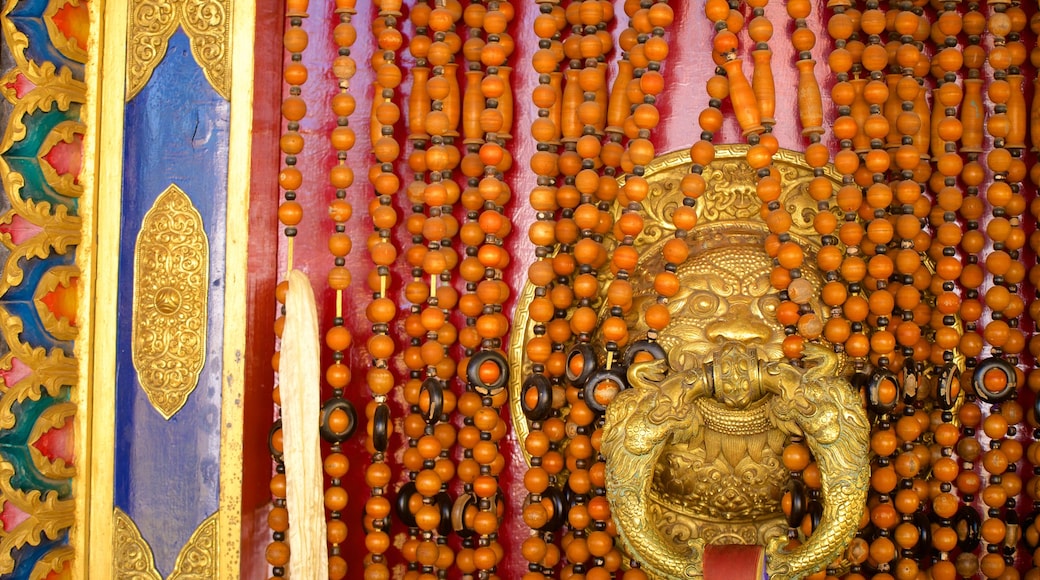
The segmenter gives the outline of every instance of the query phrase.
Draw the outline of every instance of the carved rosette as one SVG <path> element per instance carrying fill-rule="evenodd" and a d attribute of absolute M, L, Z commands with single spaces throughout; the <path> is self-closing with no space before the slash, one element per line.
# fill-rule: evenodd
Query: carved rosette
<path fill-rule="evenodd" d="M 169 419 L 182 407 L 197 384 L 205 360 L 209 267 L 209 248 L 201 216 L 185 193 L 172 184 L 156 201 L 144 217 L 136 244 L 132 356 L 141 386 L 153 406 L 164 418 Z"/>

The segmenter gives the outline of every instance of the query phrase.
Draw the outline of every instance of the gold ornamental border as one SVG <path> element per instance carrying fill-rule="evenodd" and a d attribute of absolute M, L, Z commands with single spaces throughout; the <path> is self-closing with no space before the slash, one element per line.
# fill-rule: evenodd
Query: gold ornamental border
<path fill-rule="evenodd" d="M 636 241 L 637 246 L 655 244 L 663 239 L 675 229 L 667 223 L 670 217 L 669 200 L 674 205 L 682 198 L 678 186 L 668 188 L 666 182 L 674 171 L 691 165 L 689 150 L 684 149 L 659 156 L 646 166 L 644 177 L 650 182 L 650 194 L 643 206 L 648 207 L 644 232 Z M 530 372 L 530 364 L 525 357 L 525 345 L 534 335 L 529 309 L 536 288 L 526 281 L 517 300 L 510 340 L 510 412 L 525 461 L 530 465 L 531 458 L 523 443 L 531 431 L 522 407 L 523 385 L 524 379 Z M 805 237 L 813 235 L 812 221 L 816 210 L 814 203 L 810 208 L 807 185 L 813 174 L 802 153 L 781 148 L 773 158 L 783 178 L 783 191 L 781 199 L 796 220 L 791 233 Z M 753 219 L 760 222 L 757 206 L 750 210 L 748 205 L 757 201 L 753 182 L 741 183 L 740 192 L 709 201 L 707 192 L 696 207 L 700 224 L 712 221 L 731 221 L 735 219 Z M 708 179 L 708 191 L 712 192 L 720 180 L 736 169 L 743 172 L 749 147 L 741 144 L 715 145 L 715 159 L 706 169 L 705 174 Z M 829 164 L 823 168 L 824 176 L 831 180 L 837 192 L 842 176 Z M 614 211 L 616 219 L 622 210 L 617 206 Z M 620 176 L 618 185 L 624 185 L 625 178 Z"/>
<path fill-rule="evenodd" d="M 170 38 L 178 28 L 182 28 L 189 38 L 192 54 L 214 90 L 226 100 L 230 99 L 231 85 L 232 0 L 129 0 L 130 21 L 127 33 L 127 82 L 126 101 L 128 102 L 146 86 L 154 70 L 165 56 Z"/>
<path fill-rule="evenodd" d="M 140 580 L 164 580 L 155 565 L 153 552 L 149 543 L 143 536 L 133 519 L 117 506 L 113 511 L 114 527 L 114 548 L 115 556 L 112 577 L 117 579 L 132 578 Z M 178 554 L 173 571 L 165 580 L 184 580 L 217 577 L 217 543 L 218 513 L 214 513 L 200 523 Z"/>

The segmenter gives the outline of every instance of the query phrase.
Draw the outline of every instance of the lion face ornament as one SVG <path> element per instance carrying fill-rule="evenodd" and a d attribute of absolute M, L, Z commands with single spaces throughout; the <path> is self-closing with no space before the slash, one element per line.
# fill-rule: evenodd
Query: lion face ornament
<path fill-rule="evenodd" d="M 705 547 L 736 544 L 765 546 L 765 571 L 774 579 L 802 578 L 838 561 L 859 527 L 869 485 L 869 423 L 858 393 L 844 377 L 843 360 L 828 346 L 807 344 L 801 365 L 788 365 L 783 353 L 784 330 L 775 319 L 780 299 L 769 278 L 774 263 L 763 248 L 768 231 L 759 214 L 754 175 L 745 160 L 746 146 L 721 147 L 704 175 L 710 187 L 697 204 L 698 224 L 686 237 L 690 256 L 677 269 L 680 290 L 667 301 L 671 322 L 653 339 L 653 360 L 631 363 L 623 382 L 615 365 L 615 380 L 628 384 L 606 405 L 601 452 L 606 461 L 606 492 L 622 549 L 654 578 L 702 578 Z M 683 197 L 677 183 L 689 168 L 689 157 L 676 153 L 656 160 L 646 171 L 652 190 L 643 205 L 647 226 L 634 244 L 641 258 L 630 278 L 634 296 L 625 318 L 633 340 L 649 335 L 642 314 L 658 297 L 653 288 L 654 274 L 665 267 L 660 248 L 676 234 L 668 215 Z M 793 436 L 801 438 L 815 456 L 821 479 L 819 523 L 805 543 L 788 551 L 787 521 L 780 506 L 790 476 L 782 461 L 783 450 Z M 533 376 L 523 360 L 523 343 L 533 335 L 533 324 L 524 321 L 522 297 L 514 337 L 513 377 L 529 377 L 513 384 L 514 416 L 521 438 L 536 414 L 523 406 L 537 385 L 541 412 L 567 412 L 563 402 L 544 376 Z M 780 201 L 794 217 L 792 236 L 811 246 L 816 205 L 804 187 L 813 176 L 799 154 L 781 150 L 775 161 L 785 186 Z M 802 302 L 822 317 L 826 313 L 816 298 L 821 283 L 808 258 L 801 274 Z M 584 386 L 585 400 L 598 399 L 596 385 Z M 601 287 L 607 287 L 611 274 L 601 271 Z"/>
<path fill-rule="evenodd" d="M 623 544 L 652 574 L 664 578 L 702 577 L 701 559 L 705 544 L 769 544 L 767 570 L 773 578 L 800 578 L 826 566 L 838 558 L 857 530 L 869 483 L 868 448 L 869 425 L 857 394 L 841 375 L 839 358 L 827 347 L 808 345 L 804 369 L 782 362 L 783 332 L 773 316 L 779 299 L 767 280 L 772 263 L 762 248 L 763 234 L 724 230 L 690 238 L 691 256 L 678 272 L 683 290 L 669 302 L 674 318 L 657 339 L 668 358 L 633 365 L 628 372 L 629 389 L 619 393 L 607 409 L 602 450 L 606 460 L 607 493 Z M 784 551 L 787 528 L 779 505 L 788 476 L 780 457 L 789 436 L 802 436 L 816 457 L 823 479 L 823 513 L 815 534 L 804 545 L 791 552 Z"/>

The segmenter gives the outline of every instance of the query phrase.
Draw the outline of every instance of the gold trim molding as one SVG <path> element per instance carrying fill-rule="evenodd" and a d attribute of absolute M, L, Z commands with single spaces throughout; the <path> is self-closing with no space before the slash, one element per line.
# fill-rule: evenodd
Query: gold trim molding
<path fill-rule="evenodd" d="M 113 578 L 120 580 L 128 579 L 139 580 L 164 580 L 156 567 L 152 550 L 131 517 L 117 507 L 113 510 L 115 524 Z M 190 580 L 216 577 L 217 565 L 217 527 L 218 513 L 214 513 L 204 520 L 196 529 L 179 553 L 173 571 L 166 580 Z"/>
<path fill-rule="evenodd" d="M 208 312 L 209 246 L 201 216 L 186 194 L 172 183 L 156 200 L 145 216 L 136 242 L 135 261 L 132 338 L 132 359 L 141 385 L 153 407 L 168 420 L 180 410 L 196 387 L 205 361 Z"/>
<path fill-rule="evenodd" d="M 189 38 L 192 54 L 214 90 L 225 99 L 230 99 L 231 83 L 231 0 L 131 0 L 129 25 L 127 32 L 127 82 L 126 101 L 128 102 L 146 86 L 155 68 L 163 59 L 167 51 L 169 38 L 181 27 Z"/>

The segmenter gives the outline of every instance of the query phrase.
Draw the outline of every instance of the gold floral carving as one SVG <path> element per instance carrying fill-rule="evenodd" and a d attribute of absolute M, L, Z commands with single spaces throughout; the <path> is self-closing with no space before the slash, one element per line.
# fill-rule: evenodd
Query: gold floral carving
<path fill-rule="evenodd" d="M 156 200 L 144 217 L 136 243 L 132 337 L 132 358 L 142 388 L 153 406 L 164 418 L 169 419 L 182 407 L 197 384 L 205 360 L 209 267 L 209 248 L 201 216 L 185 193 L 175 185 L 170 185 Z"/>
<path fill-rule="evenodd" d="M 804 577 L 835 561 L 853 536 L 865 503 L 869 472 L 867 453 L 868 424 L 858 396 L 842 374 L 844 359 L 826 347 L 806 345 L 807 370 L 783 363 L 784 330 L 774 318 L 780 300 L 769 279 L 773 264 L 763 245 L 768 230 L 761 216 L 755 174 L 746 161 L 746 146 L 717 146 L 715 159 L 703 172 L 708 187 L 696 205 L 698 224 L 685 238 L 691 254 L 675 271 L 681 288 L 666 302 L 671 321 L 655 338 L 665 356 L 627 368 L 627 385 L 606 409 L 601 451 L 606 460 L 606 492 L 623 550 L 653 578 L 700 578 L 703 549 L 707 542 L 767 544 L 769 575 L 780 580 Z M 633 243 L 640 260 L 628 279 L 634 298 L 625 320 L 634 340 L 647 335 L 643 313 L 656 299 L 653 276 L 664 268 L 663 245 L 676 236 L 672 216 L 683 197 L 679 183 L 689 170 L 690 158 L 684 151 L 657 158 L 646 170 L 650 193 L 643 203 L 644 229 Z M 814 534 L 792 553 L 780 547 L 788 539 L 780 503 L 789 477 L 782 463 L 783 448 L 792 436 L 803 437 L 820 466 L 824 497 L 823 517 Z M 784 184 L 778 201 L 792 216 L 791 236 L 811 254 L 820 246 L 813 225 L 818 209 L 807 188 L 814 175 L 799 153 L 782 150 L 773 158 Z M 534 323 L 525 316 L 534 292 L 529 285 L 521 296 L 512 341 L 512 384 L 514 423 L 523 439 L 529 429 L 519 401 L 524 400 L 523 381 L 531 371 L 523 350 L 534 334 Z M 821 284 L 819 273 L 807 267 L 802 274 L 816 294 Z M 601 288 L 608 287 L 613 275 L 605 268 L 598 272 Z M 553 393 L 552 405 L 565 414 L 563 397 Z M 826 316 L 817 296 L 806 305 Z M 837 190 L 838 176 L 829 168 L 824 172 Z M 605 316 L 602 296 L 592 306 Z M 604 243 L 610 252 L 616 242 L 608 236 Z"/>
<path fill-rule="evenodd" d="M 127 101 L 135 97 L 148 82 L 155 68 L 165 56 L 169 39 L 178 28 L 182 28 L 190 40 L 192 53 L 211 85 L 222 98 L 229 99 L 231 82 L 231 5 L 230 0 L 132 0 L 130 7 L 130 20 L 128 28 L 127 77 Z"/>
<path fill-rule="evenodd" d="M 52 573 L 61 571 L 74 560 L 75 555 L 74 548 L 67 546 L 49 550 L 33 567 L 28 580 L 44 580 L 50 577 Z"/>
<path fill-rule="evenodd" d="M 173 573 L 169 576 L 168 580 L 204 580 L 217 577 L 217 547 L 218 513 L 214 513 L 199 525 L 180 552 L 176 561 Z"/>
<path fill-rule="evenodd" d="M 53 405 L 45 409 L 33 426 L 28 439 L 28 450 L 32 461 L 37 470 L 46 477 L 52 479 L 67 479 L 73 477 L 76 473 L 75 467 L 66 463 L 64 459 L 59 457 L 52 460 L 43 454 L 34 444 L 39 438 L 50 430 L 63 428 L 68 420 L 74 417 L 76 409 L 76 404 L 69 402 L 61 402 Z"/>
<path fill-rule="evenodd" d="M 78 181 L 80 175 L 71 173 L 59 174 L 46 158 L 51 149 L 59 143 L 73 143 L 76 135 L 83 136 L 87 128 L 83 123 L 76 121 L 63 121 L 54 127 L 41 144 L 37 158 L 41 170 L 48 184 L 52 186 L 57 193 L 66 197 L 79 198 L 83 192 L 83 187 Z"/>
<path fill-rule="evenodd" d="M 45 258 L 53 253 L 64 254 L 72 249 L 81 239 L 81 217 L 70 214 L 68 206 L 25 198 L 20 193 L 25 184 L 24 177 L 19 173 L 11 170 L 7 163 L 0 156 L 0 175 L 11 209 L 0 216 L 0 224 L 8 225 L 13 223 L 15 219 L 21 219 L 41 229 L 31 238 L 16 244 L 9 233 L 0 234 L 0 242 L 9 250 L 0 275 L 0 295 L 5 295 L 11 288 L 20 285 L 25 275 L 19 262 L 36 258 Z"/>
<path fill-rule="evenodd" d="M 59 318 L 51 310 L 44 301 L 45 297 L 59 287 L 73 287 L 74 281 L 80 274 L 79 268 L 75 266 L 55 266 L 46 272 L 41 278 L 34 293 L 33 301 L 37 312 L 45 329 L 58 340 L 74 340 L 78 334 L 78 329 L 69 319 L 63 316 Z"/>
<path fill-rule="evenodd" d="M 83 63 L 87 62 L 88 55 L 87 50 L 80 47 L 78 39 L 74 37 L 68 37 L 56 26 L 54 18 L 67 4 L 73 7 L 80 7 L 80 0 L 50 0 L 44 14 L 44 20 L 50 40 L 55 48 L 70 60 Z"/>
<path fill-rule="evenodd" d="M 72 78 L 72 71 L 66 67 L 59 69 L 50 60 L 39 63 L 28 58 L 26 54 L 29 44 L 28 36 L 19 29 L 10 15 L 20 0 L 7 0 L 0 12 L 0 30 L 15 64 L 0 79 L 0 94 L 11 103 L 12 108 L 8 116 L 9 121 L 0 140 L 0 153 L 8 150 L 14 142 L 24 139 L 27 133 L 23 118 L 37 111 L 51 111 L 54 106 L 63 111 L 68 111 L 71 103 L 84 103 L 86 99 L 86 83 Z M 19 76 L 23 76 L 35 87 L 19 97 L 17 90 Z M 9 187 L 6 176 L 11 171 L 6 167 L 1 167 L 0 174 L 4 176 L 4 187 Z"/>
<path fill-rule="evenodd" d="M 114 542 L 113 577 L 118 580 L 164 580 L 156 567 L 151 547 L 143 537 L 133 520 L 117 506 L 114 510 Z M 173 571 L 165 580 L 207 580 L 217 577 L 217 543 L 218 513 L 214 513 L 204 520 L 196 529 L 181 550 L 176 561 Z"/>
<path fill-rule="evenodd" d="M 27 399 L 39 401 L 44 395 L 55 398 L 62 396 L 62 391 L 70 388 L 77 383 L 77 365 L 75 359 L 66 356 L 62 350 L 56 348 L 48 351 L 42 347 L 32 345 L 20 339 L 25 325 L 20 318 L 11 314 L 0 305 L 0 332 L 11 351 L 0 359 L 0 369 L 8 371 L 18 366 L 29 370 L 22 378 L 12 384 L 0 382 L 0 429 L 13 429 L 17 423 L 13 408 L 16 403 L 20 404 Z"/>
<path fill-rule="evenodd" d="M 28 516 L 12 529 L 6 530 L 0 539 L 0 576 L 14 572 L 15 562 L 12 553 L 16 548 L 25 545 L 39 545 L 44 538 L 55 539 L 72 525 L 74 517 L 74 500 L 60 500 L 56 491 L 50 491 L 45 494 L 38 490 L 22 490 L 12 485 L 11 480 L 15 473 L 15 466 L 5 461 L 0 461 L 0 511 L 6 510 L 9 504 Z"/>
<path fill-rule="evenodd" d="M 124 512 L 117 506 L 114 510 L 113 557 L 113 578 L 120 580 L 163 580 L 161 576 L 156 569 L 153 553 L 149 544 L 144 538 L 131 517 Z"/>
<path fill-rule="evenodd" d="M 760 219 L 755 175 L 746 161 L 747 145 L 716 145 L 715 159 L 702 173 L 710 186 L 695 208 L 698 214 L 698 223 L 719 227 Z M 645 222 L 644 232 L 634 241 L 641 257 L 674 235 L 671 215 L 681 202 L 680 182 L 688 172 L 691 161 L 688 148 L 657 157 L 646 167 L 645 176 L 650 185 L 648 197 L 644 202 Z M 808 193 L 808 183 L 815 176 L 801 154 L 781 148 L 774 157 L 774 165 L 781 174 L 783 187 L 779 201 L 789 210 L 793 220 L 791 232 L 799 240 L 816 234 L 812 224 L 817 211 L 816 203 Z M 529 306 L 534 297 L 534 286 L 526 282 L 518 298 L 510 344 L 510 410 L 518 436 L 522 442 L 529 434 L 529 426 L 521 406 L 521 392 L 523 381 L 530 371 L 530 363 L 524 354 L 524 346 L 533 335 L 534 324 L 529 315 Z M 823 171 L 837 186 L 841 178 L 830 165 Z M 609 246 L 614 243 L 609 237 L 603 242 Z M 521 450 L 530 462 L 526 449 L 521 444 Z"/>

